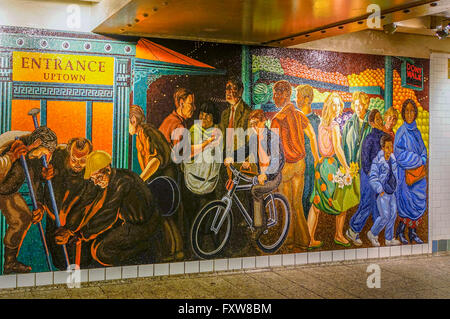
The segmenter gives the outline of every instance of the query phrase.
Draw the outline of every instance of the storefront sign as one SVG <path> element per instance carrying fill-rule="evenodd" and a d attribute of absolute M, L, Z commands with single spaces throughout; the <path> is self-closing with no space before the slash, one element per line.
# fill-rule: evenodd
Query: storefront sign
<path fill-rule="evenodd" d="M 114 57 L 106 57 L 82 55 L 55 54 L 17 51 L 13 53 L 13 81 L 40 82 L 62 83 L 81 84 L 108 85 L 114 85 Z"/>
<path fill-rule="evenodd" d="M 402 86 L 408 88 L 416 90 L 423 90 L 423 68 L 416 65 L 408 61 L 404 61 L 402 64 L 402 70 L 401 68 L 402 73 L 401 77 L 402 81 Z"/>

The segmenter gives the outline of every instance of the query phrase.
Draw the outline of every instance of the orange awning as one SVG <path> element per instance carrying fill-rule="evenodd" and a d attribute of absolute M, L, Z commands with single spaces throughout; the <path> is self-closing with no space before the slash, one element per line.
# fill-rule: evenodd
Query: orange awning
<path fill-rule="evenodd" d="M 137 44 L 136 49 L 136 58 L 148 60 L 158 61 L 168 63 L 180 64 L 185 65 L 201 67 L 206 68 L 215 69 L 215 68 L 206 64 L 169 49 L 146 39 L 140 39 Z"/>

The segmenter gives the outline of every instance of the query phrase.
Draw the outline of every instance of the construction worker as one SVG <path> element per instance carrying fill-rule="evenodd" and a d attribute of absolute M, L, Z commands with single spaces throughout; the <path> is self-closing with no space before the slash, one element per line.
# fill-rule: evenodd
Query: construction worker
<path fill-rule="evenodd" d="M 83 213 L 83 208 L 89 205 L 98 191 L 94 184 L 84 179 L 84 175 L 87 157 L 93 150 L 91 142 L 85 138 L 77 137 L 69 140 L 67 144 L 58 145 L 47 168 L 43 174 L 46 179 L 52 179 L 55 199 L 59 214 L 61 226 L 64 226 L 68 215 Z M 54 233 L 56 229 L 54 214 L 51 203 L 50 195 L 47 187 L 42 187 L 39 196 L 49 216 L 46 223 L 46 237 L 48 246 L 52 256 L 53 264 L 59 269 L 66 270 L 65 258 L 62 249 L 56 243 L 54 237 Z M 81 266 L 87 266 L 91 261 L 89 247 L 85 245 L 82 253 L 80 246 L 68 245 L 67 250 L 71 264 L 75 263 Z"/>
<path fill-rule="evenodd" d="M 46 127 L 40 127 L 32 132 L 12 131 L 4 133 L 0 137 L 0 209 L 6 220 L 8 227 L 4 237 L 4 249 L 5 253 L 3 274 L 18 273 L 27 273 L 31 271 L 31 267 L 20 262 L 17 259 L 23 241 L 31 224 L 39 222 L 42 218 L 43 210 L 41 209 L 30 212 L 25 200 L 19 192 L 19 190 L 25 181 L 25 172 L 18 158 L 25 155 L 30 171 L 31 176 L 36 188 L 39 181 L 42 168 L 40 157 L 45 156 L 49 160 L 57 144 L 57 138 L 54 132 Z"/>
<path fill-rule="evenodd" d="M 125 169 L 116 169 L 111 167 L 111 156 L 105 151 L 93 151 L 87 158 L 84 177 L 94 183 L 100 190 L 91 205 L 87 207 L 84 214 L 72 214 L 68 216 L 65 226 L 58 228 L 55 234 L 55 239 L 58 244 L 65 244 L 70 240 L 79 240 L 90 243 L 92 258 L 103 266 L 115 266 L 132 264 L 138 256 L 150 248 L 151 238 L 159 227 L 161 223 L 160 214 L 156 200 L 152 195 L 148 187 L 136 173 Z"/>

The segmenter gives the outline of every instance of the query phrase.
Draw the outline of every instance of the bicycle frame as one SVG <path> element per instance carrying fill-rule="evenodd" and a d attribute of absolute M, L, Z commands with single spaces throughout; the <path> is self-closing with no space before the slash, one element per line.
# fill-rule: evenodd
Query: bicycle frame
<path fill-rule="evenodd" d="M 253 180 L 243 175 L 236 169 L 231 166 L 230 167 L 232 171 L 235 176 L 232 181 L 233 185 L 231 189 L 229 189 L 227 193 L 221 200 L 227 204 L 226 208 L 220 219 L 219 223 L 216 228 L 214 226 L 216 223 L 219 216 L 219 210 L 218 208 L 211 226 L 211 230 L 217 235 L 229 213 L 231 212 L 231 207 L 234 200 L 239 210 L 245 221 L 251 229 L 254 232 L 253 219 L 247 211 L 242 203 L 239 199 L 236 194 L 237 191 L 241 191 L 250 190 L 256 184 Z M 273 194 L 269 193 L 268 197 L 271 197 L 271 207 L 269 207 L 269 212 L 270 216 L 268 219 L 267 228 L 271 227 L 276 224 L 276 216 L 271 216 L 277 213 L 276 211 L 273 198 Z M 251 184 L 239 185 L 241 178 L 248 182 L 252 182 Z"/>

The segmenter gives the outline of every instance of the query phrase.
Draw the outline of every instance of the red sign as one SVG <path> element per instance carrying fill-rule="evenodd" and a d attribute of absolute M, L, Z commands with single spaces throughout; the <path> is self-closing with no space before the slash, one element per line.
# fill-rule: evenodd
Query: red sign
<path fill-rule="evenodd" d="M 417 90 L 422 90 L 423 88 L 423 68 L 411 63 L 407 61 L 405 61 L 402 66 L 402 86 L 404 87 L 411 88 Z"/>

